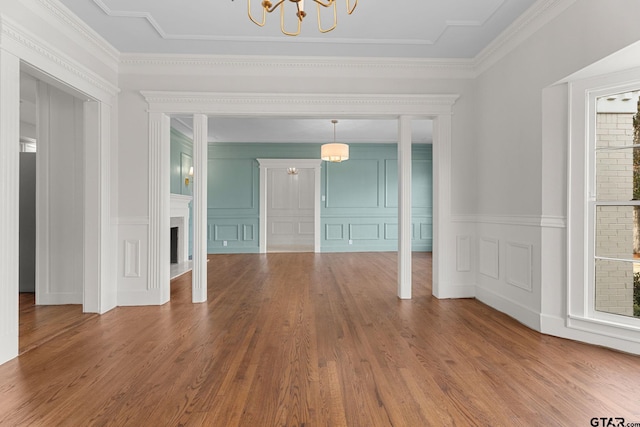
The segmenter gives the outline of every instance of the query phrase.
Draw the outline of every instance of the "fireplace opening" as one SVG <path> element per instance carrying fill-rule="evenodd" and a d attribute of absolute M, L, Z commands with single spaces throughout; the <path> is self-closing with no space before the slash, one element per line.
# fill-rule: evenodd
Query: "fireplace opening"
<path fill-rule="evenodd" d="M 173 264 L 178 263 L 178 235 L 179 227 L 170 227 L 170 262 Z"/>

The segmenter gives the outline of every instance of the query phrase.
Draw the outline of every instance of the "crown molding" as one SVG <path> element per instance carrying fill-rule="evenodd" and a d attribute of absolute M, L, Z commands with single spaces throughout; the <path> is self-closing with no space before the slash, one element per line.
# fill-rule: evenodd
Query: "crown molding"
<path fill-rule="evenodd" d="M 516 20 L 473 59 L 474 78 L 484 72 L 504 57 L 513 50 L 525 40 L 545 25 L 557 17 L 577 0 L 539 0 Z"/>
<path fill-rule="evenodd" d="M 83 45 L 83 47 L 97 57 L 113 72 L 117 72 L 120 52 L 95 31 L 80 19 L 58 0 L 35 0 L 27 3 L 34 3 L 47 12 L 48 15 L 54 17 L 60 25 L 57 28 L 75 41 Z M 53 20 L 45 18 L 49 23 Z"/>
<path fill-rule="evenodd" d="M 327 71 L 346 72 L 366 72 L 368 76 L 423 79 L 440 78 L 469 79 L 474 77 L 473 61 L 469 59 L 421 59 L 399 58 L 358 58 L 324 57 L 274 56 L 203 55 L 141 54 L 122 54 L 120 60 L 120 73 L 125 74 L 156 74 L 177 73 L 189 75 L 209 75 L 214 73 L 235 75 L 239 73 L 260 74 L 273 70 L 279 73 L 298 73 L 302 70 L 308 75 L 326 75 Z"/>
<path fill-rule="evenodd" d="M 388 114 L 392 118 L 402 115 L 415 116 L 451 115 L 453 105 L 460 96 L 456 94 L 430 95 L 384 94 L 316 94 L 294 93 L 238 93 L 159 91 L 140 91 L 141 94 L 149 105 L 149 112 L 176 113 L 190 113 L 197 112 L 207 114 L 232 115 L 240 113 L 253 114 L 258 112 L 263 115 L 278 116 L 295 114 L 300 117 L 317 117 L 321 112 L 331 113 L 334 117 L 337 111 L 346 111 L 351 118 L 355 114 L 364 116 Z"/>
<path fill-rule="evenodd" d="M 60 72 L 74 77 L 98 90 L 104 95 L 113 96 L 119 92 L 119 88 L 101 76 L 83 66 L 78 62 L 59 51 L 47 42 L 37 37 L 21 26 L 1 15 L 0 20 L 0 34 L 3 47 L 28 63 L 40 68 L 42 64 L 37 62 L 43 60 L 47 63 L 57 67 Z M 95 97 L 86 87 L 77 87 L 75 88 Z M 61 79 L 50 70 L 42 70 L 56 78 Z M 62 79 L 70 82 L 72 79 Z"/>

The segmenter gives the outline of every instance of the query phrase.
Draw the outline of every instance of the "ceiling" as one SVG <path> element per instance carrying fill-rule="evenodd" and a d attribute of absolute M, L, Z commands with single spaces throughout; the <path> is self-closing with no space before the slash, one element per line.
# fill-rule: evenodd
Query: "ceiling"
<path fill-rule="evenodd" d="M 346 14 L 346 0 L 336 0 L 339 23 L 335 30 L 321 35 L 317 28 L 316 2 L 306 0 L 305 7 L 308 14 L 303 23 L 301 34 L 296 37 L 285 36 L 280 31 L 280 17 L 278 11 L 268 15 L 265 26 L 261 28 L 249 21 L 247 0 L 62 0 L 60 1 L 122 53 L 162 53 L 234 55 L 265 55 L 439 58 L 473 58 L 496 37 L 533 4 L 536 0 L 404 0 L 400 1 L 360 0 L 352 15 Z M 321 8 L 323 12 L 323 27 L 330 26 L 333 16 L 331 8 Z M 261 19 L 261 0 L 250 0 L 256 18 Z M 286 16 L 294 17 L 295 3 L 285 0 Z"/>
<path fill-rule="evenodd" d="M 393 2 L 378 0 L 359 0 L 353 14 L 347 15 L 347 0 L 337 0 L 338 25 L 334 31 L 323 34 L 318 31 L 316 19 L 316 2 L 307 0 L 304 7 L 308 14 L 303 23 L 301 34 L 295 38 L 280 33 L 280 16 L 278 11 L 267 15 L 265 27 L 260 27 L 249 21 L 246 0 L 59 0 L 68 8 L 123 54 L 251 55 L 408 58 L 421 59 L 473 59 L 515 20 L 534 4 L 537 0 L 405 0 Z M 333 127 L 329 120 L 275 119 L 254 118 L 250 119 L 210 118 L 209 140 L 213 142 L 326 142 L 333 139 Z M 343 142 L 397 142 L 397 122 L 393 120 L 341 120 L 336 129 L 337 139 Z M 431 142 L 431 121 L 423 120 L 413 123 L 413 142 Z M 175 117 L 171 124 L 190 137 L 191 131 L 190 118 Z M 249 0 L 256 19 L 261 19 L 261 0 Z M 332 20 L 332 8 L 322 8 L 323 26 L 328 26 Z M 284 0 L 287 16 L 293 16 L 294 3 Z M 287 29 L 292 29 L 288 20 Z"/>

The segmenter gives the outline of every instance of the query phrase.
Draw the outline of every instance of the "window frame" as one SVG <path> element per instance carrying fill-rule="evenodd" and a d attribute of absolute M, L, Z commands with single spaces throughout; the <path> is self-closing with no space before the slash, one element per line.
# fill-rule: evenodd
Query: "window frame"
<path fill-rule="evenodd" d="M 595 243 L 596 229 L 595 219 L 597 207 L 606 205 L 625 206 L 640 205 L 640 201 L 596 201 L 596 127 L 597 117 L 596 100 L 602 96 L 633 91 L 640 89 L 640 67 L 622 72 L 569 82 L 568 176 L 567 237 L 567 327 L 587 332 L 592 332 L 640 343 L 640 319 L 622 315 L 603 312 L 595 310 Z M 596 257 L 600 259 L 609 259 L 631 261 L 623 258 Z"/>

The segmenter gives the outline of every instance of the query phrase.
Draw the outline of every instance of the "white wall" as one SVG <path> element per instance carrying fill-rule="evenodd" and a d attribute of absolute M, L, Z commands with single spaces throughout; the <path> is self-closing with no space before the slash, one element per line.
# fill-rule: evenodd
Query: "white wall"
<path fill-rule="evenodd" d="M 556 18 L 547 23 L 479 76 L 476 81 L 476 114 L 474 125 L 477 131 L 478 161 L 482 166 L 477 172 L 477 233 L 479 242 L 493 241 L 497 245 L 483 244 L 493 253 L 478 264 L 479 271 L 496 271 L 495 275 L 478 273 L 478 297 L 534 328 L 559 335 L 575 336 L 563 326 L 566 315 L 566 251 L 567 155 L 567 87 L 553 85 L 567 76 L 640 39 L 640 28 L 635 21 L 640 11 L 640 3 L 624 1 L 603 2 L 596 0 L 574 1 Z M 525 246 L 531 248 L 531 271 L 516 271 L 527 263 L 528 256 L 523 251 Z M 524 280 L 531 278 L 531 291 L 520 286 Z M 552 318 L 555 328 L 545 327 Z"/>

